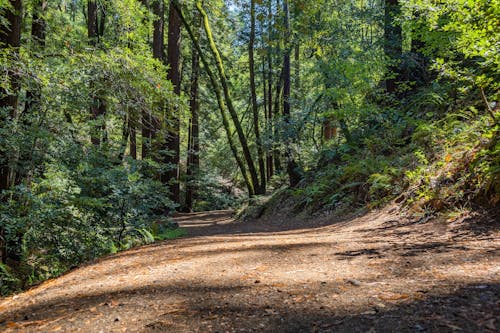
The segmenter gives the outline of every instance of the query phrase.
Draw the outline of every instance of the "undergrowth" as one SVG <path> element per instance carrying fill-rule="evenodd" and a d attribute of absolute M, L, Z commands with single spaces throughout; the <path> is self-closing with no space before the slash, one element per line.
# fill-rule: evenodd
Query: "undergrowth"
<path fill-rule="evenodd" d="M 413 128 L 412 134 L 407 137 L 391 134 L 395 139 L 389 141 L 387 133 L 382 137 L 377 133 L 366 137 L 363 145 L 351 146 L 344 142 L 333 146 L 321 152 L 323 164 L 308 173 L 304 181 L 296 188 L 288 192 L 294 199 L 294 211 L 305 211 L 309 213 L 320 211 L 334 211 L 338 214 L 343 214 L 358 208 L 375 208 L 394 200 L 407 205 L 412 213 L 427 215 L 439 211 L 456 207 L 469 207 L 475 204 L 494 206 L 500 201 L 500 148 L 498 140 L 498 125 L 493 125 L 488 117 L 479 115 L 472 109 L 468 112 L 450 114 L 431 122 L 415 120 L 407 125 Z M 386 127 L 385 131 L 398 131 Z"/>

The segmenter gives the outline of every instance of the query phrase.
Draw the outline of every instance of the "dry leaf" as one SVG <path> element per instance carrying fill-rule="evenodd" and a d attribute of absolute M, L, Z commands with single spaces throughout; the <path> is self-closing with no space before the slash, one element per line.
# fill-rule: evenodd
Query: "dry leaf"
<path fill-rule="evenodd" d="M 390 294 L 386 295 L 380 295 L 377 297 L 383 300 L 387 300 L 394 301 L 398 300 L 407 299 L 410 297 L 408 294 Z"/>

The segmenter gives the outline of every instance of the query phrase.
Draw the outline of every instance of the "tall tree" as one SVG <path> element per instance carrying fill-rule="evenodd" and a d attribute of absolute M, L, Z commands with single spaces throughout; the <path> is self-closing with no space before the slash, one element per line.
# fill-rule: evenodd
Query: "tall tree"
<path fill-rule="evenodd" d="M 163 62 L 164 58 L 164 4 L 163 0 L 154 0 L 151 2 L 147 0 L 141 0 L 142 4 L 147 8 L 151 5 L 154 16 L 153 25 L 153 41 L 152 46 L 153 58 Z M 141 113 L 141 118 L 142 127 L 141 131 L 142 141 L 142 150 L 141 155 L 143 159 L 150 158 L 151 153 L 153 137 L 157 130 L 155 127 L 157 121 L 151 110 L 144 108 Z M 163 107 L 155 104 L 154 108 Z"/>
<path fill-rule="evenodd" d="M 228 116 L 227 115 L 228 111 L 226 105 L 226 100 L 221 90 L 216 76 L 211 69 L 207 59 L 203 53 L 198 41 L 191 29 L 189 24 L 182 13 L 181 7 L 178 1 L 173 0 L 172 3 L 177 11 L 186 30 L 193 44 L 197 51 L 204 68 L 209 78 L 212 87 L 216 96 L 217 102 L 221 116 L 223 125 L 231 152 L 236 161 L 245 182 L 248 192 L 250 196 L 254 195 L 254 190 L 253 183 L 247 172 L 245 162 L 240 157 L 231 129 Z M 202 14 L 203 24 L 206 27 L 205 17 Z M 202 2 L 200 1 L 199 5 L 202 6 Z M 197 2 L 197 8 L 199 9 Z"/>
<path fill-rule="evenodd" d="M 234 124 L 243 153 L 250 175 L 253 189 L 250 195 L 255 194 L 255 188 L 259 183 L 257 172 L 253 160 L 249 147 L 248 142 L 239 119 L 230 94 L 228 80 L 225 73 L 223 62 L 218 49 L 215 43 L 209 22 L 208 16 L 204 9 L 201 1 L 197 1 L 196 4 L 197 8 L 203 19 L 203 27 L 209 43 L 210 49 L 215 60 L 220 82 L 223 92 L 226 105 Z"/>
<path fill-rule="evenodd" d="M 255 8 L 255 0 L 250 0 L 250 24 L 251 28 L 250 30 L 249 47 L 248 45 L 249 53 L 249 62 L 250 84 L 253 120 L 253 124 L 258 154 L 258 160 L 260 175 L 260 183 L 255 185 L 256 194 L 264 194 L 266 190 L 266 169 L 264 157 L 264 152 L 261 135 L 260 136 L 259 111 L 257 100 L 257 96 L 255 78 L 255 64 L 254 53 L 256 29 Z"/>
<path fill-rule="evenodd" d="M 196 195 L 196 187 L 193 183 L 194 177 L 199 171 L 200 161 L 199 154 L 200 150 L 199 137 L 199 83 L 200 61 L 200 56 L 195 46 L 193 46 L 191 52 L 191 68 L 190 97 L 189 105 L 191 114 L 189 119 L 188 138 L 187 167 L 186 171 L 187 177 L 186 191 L 185 206 L 187 211 L 192 211 L 193 200 Z M 199 31 L 201 27 L 201 18 L 198 14 L 197 24 L 195 27 L 196 38 L 199 38 Z"/>
<path fill-rule="evenodd" d="M 273 136 L 273 90 L 272 92 L 273 84 L 273 63 L 271 41 L 273 40 L 272 36 L 273 26 L 272 22 L 273 18 L 272 6 L 272 2 L 273 1 L 269 0 L 267 9 L 268 25 L 267 27 L 268 31 L 266 44 L 267 44 L 266 52 L 267 68 L 267 106 L 268 112 L 267 116 L 268 132 L 271 137 Z M 268 178 L 269 179 L 274 175 L 274 169 L 273 148 L 267 150 L 267 160 L 266 158 Z"/>
<path fill-rule="evenodd" d="M 16 54 L 21 43 L 22 16 L 23 4 L 21 0 L 9 0 L 10 7 L 5 12 L 6 25 L 0 24 L 0 48 L 3 50 L 9 49 Z M 10 89 L 0 88 L 0 127 L 6 128 L 16 115 L 18 107 L 18 96 L 20 88 L 19 78 L 15 71 L 8 71 L 7 73 Z M 12 176 L 10 171 L 9 162 L 9 153 L 3 146 L 0 150 L 0 194 L 3 201 L 3 192 L 11 187 L 11 180 Z M 0 224 L 0 254 L 2 262 L 6 264 L 7 256 L 7 243 L 5 240 L 5 228 Z"/>
<path fill-rule="evenodd" d="M 401 59 L 402 53 L 402 31 L 400 23 L 397 20 L 401 10 L 399 0 L 385 0 L 384 15 L 384 49 L 386 57 L 389 62 L 387 77 L 385 82 L 386 88 L 386 92 L 389 94 L 393 94 L 397 92 L 397 82 L 401 80 L 400 76 L 398 63 Z"/>
<path fill-rule="evenodd" d="M 301 181 L 301 175 L 298 169 L 298 165 L 294 158 L 291 146 L 291 133 L 290 135 L 291 119 L 290 104 L 291 78 L 290 57 L 291 51 L 290 34 L 291 36 L 290 27 L 290 19 L 289 0 L 283 0 L 284 24 L 284 38 L 285 50 L 283 66 L 283 116 L 287 127 L 285 131 L 285 152 L 287 160 L 287 172 L 289 176 L 290 186 L 294 187 Z"/>
<path fill-rule="evenodd" d="M 106 114 L 106 102 L 102 95 L 101 89 L 96 88 L 95 82 L 91 82 L 91 89 L 92 99 L 90 111 L 92 120 L 96 123 L 96 125 L 91 134 L 91 140 L 92 144 L 97 145 L 106 140 L 105 116 Z M 87 6 L 87 33 L 89 40 L 89 45 L 95 48 L 98 46 L 101 38 L 104 34 L 105 22 L 105 12 L 102 3 L 99 7 L 97 0 L 89 0 Z"/>
<path fill-rule="evenodd" d="M 166 148 L 169 152 L 165 156 L 164 162 L 170 166 L 170 170 L 164 175 L 162 175 L 162 180 L 165 184 L 169 183 L 171 194 L 171 199 L 178 204 L 180 200 L 179 173 L 180 151 L 180 122 L 178 108 L 171 108 L 171 113 L 167 130 L 166 144 Z M 174 93 L 179 96 L 181 92 L 181 70 L 180 66 L 181 54 L 181 21 L 177 11 L 175 9 L 174 5 L 170 2 L 169 10 L 167 60 L 169 67 L 167 78 L 171 81 L 174 87 Z"/>
<path fill-rule="evenodd" d="M 46 26 L 45 13 L 47 9 L 48 4 L 48 0 L 34 0 L 33 5 L 32 24 L 31 29 L 31 33 L 33 48 L 38 50 L 44 48 L 46 43 Z M 25 114 L 29 115 L 34 108 L 40 103 L 41 94 L 40 87 L 34 87 L 34 90 L 28 90 L 26 94 Z"/>

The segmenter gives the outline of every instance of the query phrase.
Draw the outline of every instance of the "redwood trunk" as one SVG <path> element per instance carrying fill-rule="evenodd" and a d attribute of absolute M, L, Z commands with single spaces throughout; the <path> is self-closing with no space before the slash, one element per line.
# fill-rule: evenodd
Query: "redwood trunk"
<path fill-rule="evenodd" d="M 199 78 L 200 64 L 198 52 L 194 46 L 192 48 L 192 61 L 191 65 L 192 69 L 191 74 L 190 101 L 190 106 L 191 116 L 189 126 L 188 156 L 187 159 L 187 175 L 186 196 L 185 205 L 187 211 L 192 211 L 193 206 L 193 202 L 196 196 L 196 187 L 193 183 L 195 177 L 199 170 L 199 101 L 198 97 L 199 93 Z M 197 29 L 199 30 L 201 26 L 201 21 L 199 21 Z"/>
<path fill-rule="evenodd" d="M 289 5 L 288 0 L 284 0 L 283 4 L 285 35 L 285 50 L 283 68 L 283 77 L 284 81 L 283 86 L 283 116 L 287 127 L 291 126 L 290 98 L 291 82 L 290 55 L 291 52 L 290 47 L 290 35 L 289 12 Z M 293 187 L 297 186 L 301 179 L 301 175 L 298 171 L 298 166 L 293 156 L 293 153 L 291 147 L 291 137 L 289 133 L 285 133 L 285 151 L 287 162 L 287 171 L 289 178 L 290 186 Z"/>
<path fill-rule="evenodd" d="M 385 82 L 386 86 L 386 92 L 389 94 L 395 94 L 397 91 L 397 82 L 400 81 L 401 74 L 399 72 L 399 67 L 397 62 L 401 60 L 402 52 L 402 32 L 401 25 L 395 21 L 400 12 L 399 0 L 385 0 L 384 16 L 384 50 L 386 57 L 390 63 L 388 70 L 387 77 Z"/>
<path fill-rule="evenodd" d="M 166 147 L 169 152 L 165 157 L 164 162 L 172 168 L 161 177 L 164 184 L 169 184 L 171 195 L 171 199 L 176 203 L 180 203 L 179 173 L 180 151 L 180 121 L 177 107 L 171 109 L 172 114 L 170 120 L 167 131 L 166 142 Z M 174 86 L 174 93 L 179 96 L 181 92 L 180 52 L 181 50 L 181 21 L 178 13 L 171 3 L 169 9 L 168 43 L 167 48 L 167 61 L 169 68 L 167 78 L 171 81 Z"/>
<path fill-rule="evenodd" d="M 264 157 L 264 151 L 262 145 L 262 140 L 260 135 L 259 112 L 257 102 L 257 98 L 255 78 L 255 63 L 254 56 L 255 30 L 255 0 L 251 0 L 251 27 L 249 45 L 249 63 L 250 81 L 251 99 L 252 103 L 253 123 L 254 131 L 257 147 L 260 178 L 260 183 L 254 185 L 256 194 L 265 194 L 266 188 L 266 169 Z"/>

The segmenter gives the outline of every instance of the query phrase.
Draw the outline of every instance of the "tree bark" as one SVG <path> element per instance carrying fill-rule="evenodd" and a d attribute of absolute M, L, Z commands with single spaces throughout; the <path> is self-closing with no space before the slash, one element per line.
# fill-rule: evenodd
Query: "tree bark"
<path fill-rule="evenodd" d="M 131 114 L 129 117 L 129 122 L 128 126 L 129 126 L 130 137 L 129 142 L 130 140 L 129 146 L 130 144 L 130 155 L 132 159 L 137 160 L 137 137 L 136 122 L 135 118 L 134 120 Z"/>
<path fill-rule="evenodd" d="M 384 17 L 384 50 L 386 57 L 390 63 L 385 83 L 386 87 L 386 92 L 389 94 L 395 94 L 397 91 L 397 82 L 400 81 L 400 76 L 398 63 L 401 59 L 402 53 L 402 32 L 401 25 L 395 20 L 400 13 L 400 9 L 399 0 L 385 0 Z"/>
<path fill-rule="evenodd" d="M 272 38 L 272 3 L 273 2 L 269 1 L 268 6 L 268 16 L 269 22 L 268 30 L 268 34 L 267 61 L 267 76 L 268 80 L 267 85 L 267 91 L 268 95 L 267 99 L 268 109 L 268 118 L 267 120 L 269 128 L 269 134 L 273 140 L 273 97 L 272 89 L 273 85 L 273 72 L 272 53 L 272 49 L 270 45 Z M 268 180 L 274 175 L 274 170 L 273 151 L 271 146 L 267 153 L 267 159 Z"/>
<path fill-rule="evenodd" d="M 260 183 L 254 185 L 256 194 L 265 194 L 266 188 L 266 169 L 264 157 L 264 152 L 261 139 L 259 125 L 259 112 L 257 102 L 257 98 L 255 78 L 255 64 L 254 55 L 255 33 L 255 0 L 250 0 L 250 9 L 251 27 L 249 45 L 249 62 L 250 84 L 252 108 L 253 120 L 253 124 L 257 148 L 258 154 L 258 160 L 260 176 Z"/>
<path fill-rule="evenodd" d="M 91 91 L 92 99 L 90 110 L 91 119 L 96 122 L 95 126 L 92 130 L 91 137 L 91 141 L 94 146 L 99 146 L 102 142 L 106 141 L 105 114 L 106 116 L 106 102 L 99 92 L 100 88 L 95 91 Z M 89 0 L 87 6 L 87 32 L 89 40 L 89 45 L 93 47 L 97 47 L 100 39 L 104 33 L 105 15 L 103 10 L 98 7 L 97 1 L 93 0 Z M 90 82 L 91 90 L 94 89 L 94 83 Z M 101 12 L 101 16 L 99 19 L 99 12 Z"/>
<path fill-rule="evenodd" d="M 219 79 L 223 89 L 224 98 L 230 115 L 233 121 L 243 153 L 250 175 L 253 189 L 259 184 L 257 173 L 250 151 L 246 137 L 233 104 L 231 96 L 230 96 L 228 84 L 223 65 L 222 59 L 215 43 L 213 37 L 209 23 L 208 16 L 203 8 L 201 1 L 197 1 L 196 5 L 203 19 L 203 25 L 210 47 L 212 54 L 215 59 L 219 75 Z M 256 193 L 253 190 L 252 193 Z"/>
<path fill-rule="evenodd" d="M 169 185 L 172 200 L 176 203 L 180 203 L 179 173 L 180 151 L 180 123 L 178 110 L 175 106 L 171 111 L 170 123 L 167 130 L 166 143 L 166 148 L 169 152 L 165 157 L 164 162 L 172 168 L 161 177 L 162 182 Z M 181 48 L 181 21 L 177 12 L 172 3 L 170 3 L 169 10 L 168 42 L 167 49 L 167 61 L 169 68 L 167 77 L 172 83 L 174 87 L 174 93 L 179 96 L 181 92 L 180 50 Z"/>
<path fill-rule="evenodd" d="M 291 137 L 289 131 L 291 124 L 290 100 L 291 80 L 290 57 L 291 50 L 290 47 L 290 35 L 289 12 L 289 5 L 288 0 L 283 1 L 284 20 L 285 36 L 284 40 L 285 44 L 285 50 L 283 66 L 283 76 L 284 80 L 283 87 L 283 113 L 285 124 L 288 126 L 285 135 L 285 151 L 287 162 L 287 171 L 289 178 L 290 186 L 293 187 L 297 186 L 301 179 L 301 175 L 298 169 L 298 165 L 294 159 L 291 147 Z"/>
<path fill-rule="evenodd" d="M 217 99 L 217 101 L 221 115 L 222 121 L 231 151 L 235 159 L 246 184 L 248 192 L 250 196 L 254 195 L 254 190 L 252 182 L 248 175 L 244 161 L 240 157 L 231 132 L 225 101 L 215 75 L 212 71 L 207 60 L 202 52 L 200 45 L 184 16 L 177 0 L 173 0 L 172 3 L 177 11 L 182 22 L 193 44 L 196 49 L 205 70 L 208 76 Z"/>
<path fill-rule="evenodd" d="M 199 170 L 199 113 L 199 102 L 198 98 L 199 92 L 199 83 L 200 61 L 198 52 L 194 46 L 192 48 L 191 78 L 190 95 L 190 109 L 191 115 L 189 123 L 189 133 L 187 161 L 187 177 L 186 192 L 185 205 L 188 212 L 192 211 L 193 205 L 193 201 L 196 195 L 196 186 L 192 183 Z M 200 27 L 201 29 L 201 18 L 198 17 L 197 29 L 195 38 L 198 38 Z"/>

